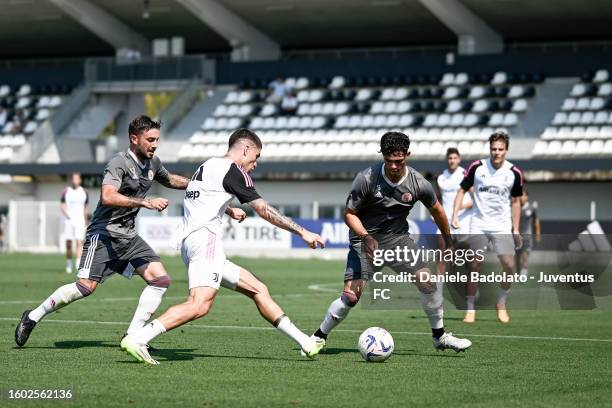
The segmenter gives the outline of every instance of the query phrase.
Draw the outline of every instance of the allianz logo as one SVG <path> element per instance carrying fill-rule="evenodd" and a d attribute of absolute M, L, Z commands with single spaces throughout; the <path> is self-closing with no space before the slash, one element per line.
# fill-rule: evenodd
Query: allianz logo
<path fill-rule="evenodd" d="M 323 222 L 321 231 L 320 235 L 324 242 L 328 242 L 332 244 L 349 244 L 349 229 L 344 222 L 339 222 Z"/>

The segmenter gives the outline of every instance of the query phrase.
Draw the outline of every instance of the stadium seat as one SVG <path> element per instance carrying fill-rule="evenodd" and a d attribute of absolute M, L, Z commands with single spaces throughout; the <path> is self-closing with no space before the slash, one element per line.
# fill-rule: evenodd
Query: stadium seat
<path fill-rule="evenodd" d="M 333 78 L 329 85 L 329 89 L 340 89 L 344 87 L 346 82 L 346 79 L 342 76 L 337 76 Z"/>
<path fill-rule="evenodd" d="M 490 83 L 493 85 L 498 85 L 505 84 L 507 81 L 507 74 L 504 72 L 496 72 L 493 77 Z"/>
<path fill-rule="evenodd" d="M 610 75 L 608 70 L 606 69 L 599 69 L 595 74 L 592 80 L 592 82 L 596 83 L 600 83 L 608 81 L 610 79 Z"/>

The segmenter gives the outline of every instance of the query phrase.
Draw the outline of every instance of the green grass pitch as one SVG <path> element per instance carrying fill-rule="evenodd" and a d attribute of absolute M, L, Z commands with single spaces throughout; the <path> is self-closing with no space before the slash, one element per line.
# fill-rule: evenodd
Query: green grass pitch
<path fill-rule="evenodd" d="M 91 296 L 48 316 L 34 331 L 24 349 L 15 348 L 13 336 L 15 326 L 24 308 L 33 308 L 59 285 L 71 282 L 75 276 L 63 273 L 63 259 L 59 256 L 1 254 L 0 259 L 0 386 L 5 396 L 7 389 L 73 388 L 73 401 L 12 401 L 3 396 L 0 406 L 199 407 L 331 407 L 350 406 L 453 407 L 530 406 L 549 407 L 612 406 L 611 378 L 612 330 L 609 311 L 513 311 L 511 324 L 503 326 L 497 322 L 494 311 L 482 311 L 475 325 L 462 324 L 460 311 L 446 310 L 446 329 L 471 338 L 474 347 L 466 353 L 436 352 L 432 348 L 427 321 L 421 311 L 372 311 L 357 307 L 343 324 L 330 336 L 327 351 L 312 362 L 299 356 L 297 346 L 262 319 L 249 299 L 222 288 L 210 315 L 158 338 L 153 344 L 161 350 L 153 354 L 162 364 L 154 367 L 138 364 L 119 349 L 119 342 L 136 305 L 143 283 L 137 276 L 131 281 L 115 275 Z M 318 284 L 327 289 L 341 289 L 343 262 L 304 260 L 235 260 L 267 283 L 274 297 L 298 326 L 309 334 L 316 329 L 331 300 L 337 297 L 339 292 L 310 290 L 309 285 Z M 383 326 L 393 334 L 396 346 L 394 355 L 385 364 L 364 363 L 355 348 L 359 332 L 370 326 Z M 159 311 L 184 300 L 187 292 L 187 275 L 179 258 L 163 258 L 173 282 Z"/>

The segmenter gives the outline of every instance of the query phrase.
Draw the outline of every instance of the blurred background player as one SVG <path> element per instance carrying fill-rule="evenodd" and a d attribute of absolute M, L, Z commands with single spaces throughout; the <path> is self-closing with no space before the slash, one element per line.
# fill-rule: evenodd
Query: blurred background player
<path fill-rule="evenodd" d="M 440 200 L 448 220 L 452 220 L 453 211 L 456 194 L 464 177 L 464 168 L 460 166 L 461 160 L 461 156 L 457 148 L 451 147 L 446 151 L 447 168 L 437 177 L 437 184 Z M 468 235 L 471 221 L 471 209 L 473 204 L 470 194 L 465 194 L 459 213 L 459 221 L 460 227 L 456 229 L 452 228 L 451 233 L 455 238 Z M 436 232 L 438 243 L 438 247 L 442 249 L 445 245 L 439 228 Z M 445 263 L 441 259 L 437 266 L 439 274 L 444 273 Z"/>
<path fill-rule="evenodd" d="M 262 147 L 261 139 L 252 131 L 243 128 L 237 130 L 230 136 L 228 150 L 225 156 L 212 158 L 203 163 L 195 172 L 185 194 L 181 254 L 188 271 L 189 285 L 189 296 L 186 302 L 171 307 L 158 318 L 122 339 L 121 347 L 139 361 L 154 365 L 159 363 L 149 355 L 146 345 L 157 336 L 191 321 L 206 316 L 211 308 L 221 286 L 241 293 L 253 300 L 262 317 L 297 343 L 304 355 L 314 359 L 325 343 L 312 339 L 296 327 L 271 296 L 266 285 L 250 272 L 227 259 L 224 251 L 222 219 L 224 213 L 241 222 L 246 216 L 244 210 L 227 207 L 235 197 L 243 204 L 247 202 L 261 218 L 278 227 L 300 236 L 312 249 L 325 246 L 319 235 L 311 232 L 282 215 L 259 195 L 249 174 L 256 168 Z"/>
<path fill-rule="evenodd" d="M 537 215 L 537 203 L 529 202 L 529 198 L 527 189 L 525 189 L 520 199 L 521 205 L 520 232 L 522 240 L 522 244 L 516 253 L 516 261 L 520 270 L 520 276 L 528 276 L 528 267 L 529 257 L 533 244 L 532 240 L 535 234 L 535 241 L 539 243 L 541 239 L 541 232 L 540 221 Z"/>
<path fill-rule="evenodd" d="M 521 244 L 519 226 L 521 205 L 520 198 L 523 194 L 523 176 L 521 170 L 505 159 L 509 146 L 509 136 L 504 131 L 496 131 L 489 137 L 490 157 L 473 162 L 468 169 L 455 198 L 452 221 L 452 227 L 457 229 L 461 227 L 459 219 L 459 215 L 465 193 L 474 188 L 474 204 L 470 230 L 469 245 L 473 250 L 487 247 L 497 254 L 504 272 L 511 275 L 515 270 L 515 251 Z M 509 323 L 510 319 L 506 305 L 511 283 L 501 282 L 496 305 L 499 322 Z M 477 290 L 477 283 L 469 281 L 467 285 L 467 301 L 464 322 L 472 324 L 475 320 L 475 302 Z M 479 272 L 482 262 L 474 261 L 471 271 Z"/>
<path fill-rule="evenodd" d="M 61 196 L 61 202 L 60 209 L 64 217 L 64 236 L 66 243 L 66 273 L 72 273 L 73 269 L 73 262 L 72 243 L 74 240 L 76 247 L 76 265 L 79 265 L 83 249 L 83 241 L 85 237 L 85 231 L 87 223 L 88 207 L 88 193 L 81 185 L 81 176 L 78 172 L 71 175 L 71 185 L 65 188 Z"/>
<path fill-rule="evenodd" d="M 117 272 L 130 279 L 135 271 L 147 284 L 140 297 L 138 305 L 126 334 L 142 327 L 159 306 L 170 283 L 170 279 L 158 255 L 136 232 L 136 218 L 141 208 L 162 211 L 168 207 L 168 200 L 164 198 L 146 198 L 147 194 L 154 181 L 172 189 L 186 189 L 189 180 L 181 176 L 169 173 L 155 154 L 158 146 L 161 124 L 142 114 L 130 122 L 128 132 L 130 144 L 128 150 L 116 154 L 106 166 L 102 182 L 100 200 L 89 224 L 84 248 L 85 256 L 81 259 L 76 282 L 59 287 L 35 309 L 24 311 L 15 331 L 15 343 L 21 347 L 26 343 L 34 327 L 47 315 L 73 302 L 91 295 L 101 283 Z"/>
<path fill-rule="evenodd" d="M 330 332 L 345 319 L 349 312 L 359 301 L 365 284 L 371 277 L 371 268 L 368 259 L 379 246 L 406 247 L 415 247 L 416 245 L 409 236 L 407 217 L 415 204 L 419 201 L 428 208 L 444 239 L 447 247 L 451 246 L 450 228 L 444 211 L 437 199 L 432 185 L 416 170 L 406 165 L 409 154 L 410 141 L 408 135 L 398 132 L 387 132 L 381 137 L 380 148 L 384 162 L 375 164 L 357 174 L 346 202 L 345 221 L 350 230 L 350 243 L 344 278 L 344 287 L 341 296 L 332 302 L 319 328 L 312 336 L 316 339 L 326 340 Z M 467 350 L 471 345 L 470 340 L 458 338 L 444 331 L 443 316 L 443 300 L 441 292 L 436 284 L 420 282 L 416 285 L 421 294 L 421 303 L 431 326 L 433 347 L 439 350 L 452 349 L 457 352 Z M 418 263 L 411 272 L 430 272 L 422 263 Z M 392 269 L 407 271 L 407 264 L 393 265 Z"/>

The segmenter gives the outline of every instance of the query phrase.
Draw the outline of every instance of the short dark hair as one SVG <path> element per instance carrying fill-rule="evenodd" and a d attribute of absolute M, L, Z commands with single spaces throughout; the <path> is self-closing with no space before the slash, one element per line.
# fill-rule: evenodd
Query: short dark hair
<path fill-rule="evenodd" d="M 410 142 L 409 136 L 403 133 L 399 132 L 388 132 L 383 135 L 381 139 L 380 144 L 381 153 L 385 156 L 391 155 L 397 152 L 408 153 Z"/>
<path fill-rule="evenodd" d="M 504 131 L 499 130 L 501 131 L 496 131 L 490 135 L 489 139 L 489 143 L 490 145 L 494 142 L 499 141 L 503 141 L 505 144 L 507 150 L 509 147 L 509 135 Z"/>
<path fill-rule="evenodd" d="M 250 141 L 255 144 L 257 148 L 262 149 L 262 144 L 261 140 L 257 134 L 249 129 L 245 128 L 239 128 L 233 132 L 230 136 L 228 146 L 231 149 L 238 141 L 242 139 L 246 139 Z"/>
<path fill-rule="evenodd" d="M 447 159 L 451 154 L 455 154 L 459 156 L 460 156 L 460 154 L 457 148 L 455 147 L 449 147 L 447 150 L 446 155 Z"/>
<path fill-rule="evenodd" d="M 128 128 L 129 135 L 139 135 L 143 132 L 146 132 L 152 129 L 160 129 L 161 125 L 160 121 L 154 121 L 149 117 L 145 115 L 139 115 L 132 119 L 129 125 L 129 130 Z"/>

